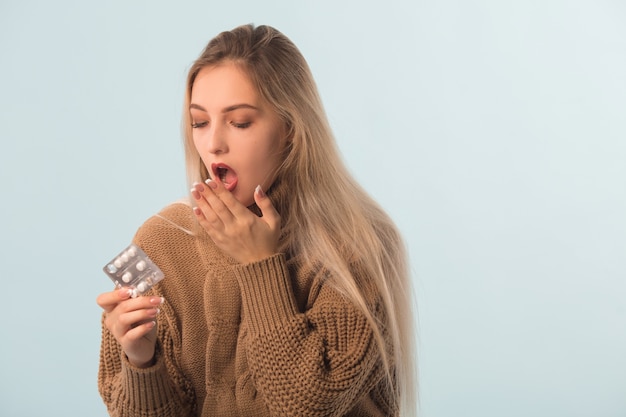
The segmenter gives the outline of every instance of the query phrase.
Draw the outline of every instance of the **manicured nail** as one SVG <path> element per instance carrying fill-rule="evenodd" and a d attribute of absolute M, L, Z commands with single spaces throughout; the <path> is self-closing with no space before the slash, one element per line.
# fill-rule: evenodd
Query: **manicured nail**
<path fill-rule="evenodd" d="M 215 189 L 217 188 L 217 183 L 211 179 L 210 178 L 205 181 L 205 182 L 210 188 Z"/>
<path fill-rule="evenodd" d="M 255 191 L 259 197 L 263 198 L 265 197 L 265 193 L 262 188 L 261 185 L 257 185 L 257 188 L 256 186 Z"/>
<path fill-rule="evenodd" d="M 127 297 L 128 298 L 132 297 L 132 289 L 128 288 L 123 288 L 119 290 L 119 295 L 125 298 Z"/>
<path fill-rule="evenodd" d="M 150 303 L 151 303 L 155 305 L 159 305 L 165 302 L 164 297 L 154 297 L 150 299 Z"/>

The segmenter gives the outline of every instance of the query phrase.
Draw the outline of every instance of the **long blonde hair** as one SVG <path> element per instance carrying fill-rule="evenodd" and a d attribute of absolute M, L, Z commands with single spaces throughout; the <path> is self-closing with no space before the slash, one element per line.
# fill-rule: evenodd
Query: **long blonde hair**
<path fill-rule="evenodd" d="M 308 262 L 310 267 L 321 262 L 333 278 L 332 284 L 364 313 L 371 325 L 383 360 L 390 400 L 407 415 L 415 411 L 417 386 L 414 345 L 414 315 L 406 253 L 401 237 L 392 221 L 355 181 L 343 164 L 309 67 L 299 50 L 289 39 L 272 27 L 245 25 L 220 34 L 211 41 L 189 70 L 183 121 L 187 174 L 189 184 L 207 179 L 208 173 L 193 144 L 189 107 L 192 88 L 197 75 L 202 68 L 227 61 L 236 63 L 244 70 L 263 99 L 270 104 L 285 123 L 291 139 L 284 160 L 277 173 L 277 182 L 291 191 L 270 196 L 282 219 L 282 250 Z M 383 320 L 364 296 L 364 284 L 376 289 L 383 307 Z M 354 262 L 367 273 L 368 282 L 357 281 L 351 272 Z"/>

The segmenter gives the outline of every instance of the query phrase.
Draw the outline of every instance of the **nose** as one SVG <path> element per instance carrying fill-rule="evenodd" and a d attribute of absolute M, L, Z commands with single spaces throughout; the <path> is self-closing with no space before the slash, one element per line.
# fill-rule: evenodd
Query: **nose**
<path fill-rule="evenodd" d="M 228 148 L 226 134 L 225 129 L 218 124 L 213 124 L 207 133 L 206 142 L 206 150 L 213 154 L 219 154 L 227 152 Z"/>

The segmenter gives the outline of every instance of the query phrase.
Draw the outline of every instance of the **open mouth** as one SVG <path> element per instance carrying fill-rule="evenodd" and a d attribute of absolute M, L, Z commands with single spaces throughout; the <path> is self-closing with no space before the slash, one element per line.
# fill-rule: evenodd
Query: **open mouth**
<path fill-rule="evenodd" d="M 236 187 L 237 181 L 237 176 L 232 168 L 225 164 L 220 163 L 216 163 L 211 165 L 213 175 L 211 176 L 215 179 L 219 178 L 219 179 L 224 185 L 227 190 L 232 191 Z"/>

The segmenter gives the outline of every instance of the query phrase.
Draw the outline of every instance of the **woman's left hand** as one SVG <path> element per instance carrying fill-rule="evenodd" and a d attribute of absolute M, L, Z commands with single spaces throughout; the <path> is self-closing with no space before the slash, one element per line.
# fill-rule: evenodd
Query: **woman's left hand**
<path fill-rule="evenodd" d="M 228 255 L 243 264 L 259 261 L 273 255 L 277 252 L 281 221 L 280 216 L 269 199 L 259 186 L 255 191 L 254 198 L 257 205 L 261 210 L 262 217 L 257 216 L 235 198 L 224 186 L 219 180 L 211 180 L 206 184 L 195 183 L 191 190 L 196 206 L 193 210 L 200 224 L 219 248 Z"/>

